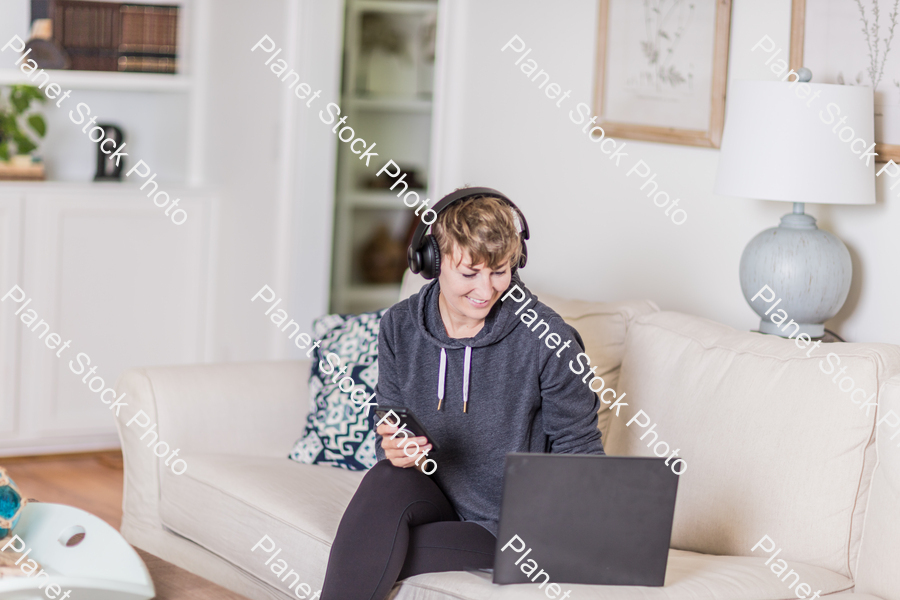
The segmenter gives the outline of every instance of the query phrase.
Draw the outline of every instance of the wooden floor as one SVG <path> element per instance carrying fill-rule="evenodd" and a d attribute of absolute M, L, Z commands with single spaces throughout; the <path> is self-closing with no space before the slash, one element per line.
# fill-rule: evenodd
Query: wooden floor
<path fill-rule="evenodd" d="M 121 452 L 103 452 L 90 454 L 19 458 L 0 458 L 0 466 L 4 466 L 25 497 L 47 502 L 69 505 L 91 512 L 119 530 L 122 516 L 123 468 Z M 148 568 L 155 586 L 158 600 L 241 600 L 245 598 L 175 566 L 141 550 L 137 549 Z"/>

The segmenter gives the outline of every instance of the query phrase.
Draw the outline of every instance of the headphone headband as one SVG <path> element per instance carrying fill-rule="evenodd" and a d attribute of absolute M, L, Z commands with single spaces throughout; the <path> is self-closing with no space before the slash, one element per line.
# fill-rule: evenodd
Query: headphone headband
<path fill-rule="evenodd" d="M 417 226 L 408 251 L 409 266 L 413 273 L 421 273 L 428 279 L 436 277 L 440 270 L 440 258 L 436 242 L 430 234 L 426 239 L 426 233 L 431 225 L 420 220 Z M 517 267 L 523 267 L 527 258 L 527 250 L 524 241 L 529 239 L 530 235 L 529 227 L 522 211 L 507 197 L 495 189 L 486 187 L 467 187 L 455 191 L 443 197 L 431 210 L 437 215 L 454 203 L 473 196 L 487 196 L 499 198 L 511 207 L 518 217 L 521 226 L 520 237 L 522 245 L 522 257 Z M 435 246 L 428 252 L 424 252 L 424 246 Z M 424 254 L 434 255 L 433 258 L 425 257 Z"/>

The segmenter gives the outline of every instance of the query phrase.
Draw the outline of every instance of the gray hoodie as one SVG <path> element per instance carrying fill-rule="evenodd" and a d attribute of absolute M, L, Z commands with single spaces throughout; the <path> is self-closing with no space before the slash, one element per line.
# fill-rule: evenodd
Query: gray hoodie
<path fill-rule="evenodd" d="M 573 340 L 566 350 L 551 350 L 538 336 L 539 332 L 532 331 L 515 313 L 522 306 L 511 298 L 494 304 L 482 329 L 473 338 L 448 338 L 438 309 L 439 283 L 435 279 L 414 295 L 388 309 L 381 322 L 378 343 L 378 381 L 375 394 L 379 405 L 407 407 L 440 445 L 440 452 L 428 455 L 438 464 L 432 477 L 451 502 L 462 520 L 476 522 L 497 536 L 505 457 L 508 452 L 604 454 L 596 419 L 600 404 L 596 395 L 568 366 L 584 348 L 579 333 L 526 289 L 527 297 L 535 299 L 529 306 L 564 340 Z M 376 445 L 377 458 L 382 461 L 385 457 L 379 441 Z M 510 284 L 525 288 L 516 274 Z M 440 394 L 444 396 L 441 411 L 437 411 Z M 467 413 L 462 410 L 467 395 Z"/>

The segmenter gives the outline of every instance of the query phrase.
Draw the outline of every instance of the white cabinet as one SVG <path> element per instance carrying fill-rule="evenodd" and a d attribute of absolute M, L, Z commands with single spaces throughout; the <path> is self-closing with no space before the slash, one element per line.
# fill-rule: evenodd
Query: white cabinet
<path fill-rule="evenodd" d="M 202 191 L 167 188 L 189 215 L 183 225 L 177 225 L 135 187 L 119 184 L 41 184 L 0 187 L 0 297 L 17 284 L 31 301 L 16 317 L 15 312 L 25 304 L 10 298 L 0 304 L 0 364 L 4 376 L 0 384 L 0 455 L 86 450 L 119 445 L 110 408 L 100 400 L 101 383 L 112 388 L 121 372 L 129 367 L 201 362 L 208 359 L 211 240 L 213 197 Z M 47 346 L 47 337 L 56 332 L 62 341 L 53 350 Z M 22 319 L 32 309 L 38 318 L 27 325 Z M 88 388 L 92 381 L 97 391 Z"/>
<path fill-rule="evenodd" d="M 13 324 L 16 318 L 13 310 L 0 310 L 0 440 L 4 440 L 14 433 L 17 415 L 16 402 L 18 365 L 17 336 L 18 327 Z M 22 200 L 17 191 L 6 192 L 0 189 L 0 291 L 1 298 L 19 279 L 21 256 L 20 236 Z"/>

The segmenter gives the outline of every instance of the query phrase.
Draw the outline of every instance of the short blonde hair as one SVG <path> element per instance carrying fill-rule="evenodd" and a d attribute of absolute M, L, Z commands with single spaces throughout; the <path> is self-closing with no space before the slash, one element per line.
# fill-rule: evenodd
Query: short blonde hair
<path fill-rule="evenodd" d="M 486 264 L 488 268 L 493 269 L 503 265 L 508 258 L 511 267 L 518 265 L 522 251 L 522 246 L 514 210 L 509 204 L 497 197 L 481 195 L 467 198 L 455 203 L 440 213 L 433 227 L 434 235 L 439 245 L 441 256 L 446 260 L 453 256 L 455 246 L 469 253 L 473 265 Z"/>

